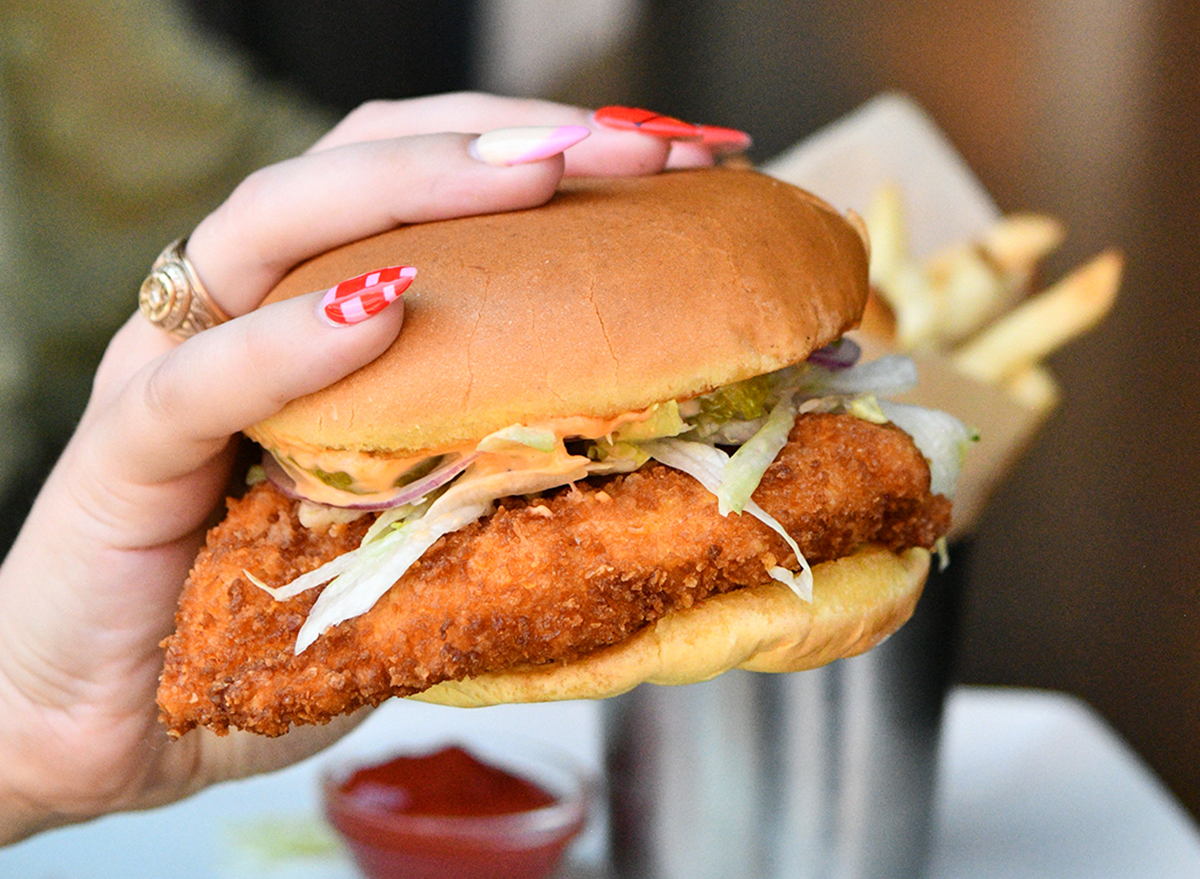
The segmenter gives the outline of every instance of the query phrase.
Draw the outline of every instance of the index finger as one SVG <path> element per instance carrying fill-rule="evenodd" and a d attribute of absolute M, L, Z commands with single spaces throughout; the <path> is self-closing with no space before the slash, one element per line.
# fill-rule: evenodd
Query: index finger
<path fill-rule="evenodd" d="M 320 390 L 375 358 L 394 341 L 403 319 L 402 299 L 371 320 L 350 328 L 334 327 L 317 317 L 317 304 L 323 294 L 319 292 L 268 305 L 242 317 L 205 331 L 157 358 L 135 373 L 103 412 L 90 419 L 93 429 L 93 452 L 108 474 L 127 484 L 156 486 L 185 475 L 208 463 L 223 448 L 229 436 L 276 412 L 292 399 Z"/>

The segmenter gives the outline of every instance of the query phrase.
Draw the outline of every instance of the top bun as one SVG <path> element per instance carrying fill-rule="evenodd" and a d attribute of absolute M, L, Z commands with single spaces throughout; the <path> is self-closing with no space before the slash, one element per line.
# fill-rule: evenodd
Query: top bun
<path fill-rule="evenodd" d="M 266 446 L 292 445 L 405 455 L 431 452 L 469 442 L 515 423 L 533 424 L 579 415 L 611 417 L 670 399 L 683 399 L 797 362 L 857 324 L 867 296 L 867 253 L 861 233 L 828 205 L 800 189 L 752 171 L 709 169 L 639 177 L 567 182 L 546 206 L 403 227 L 331 251 L 295 268 L 267 298 L 268 302 L 330 287 L 343 280 L 388 265 L 414 264 L 419 275 L 405 294 L 405 324 L 396 342 L 378 359 L 327 389 L 294 401 L 247 432 Z"/>

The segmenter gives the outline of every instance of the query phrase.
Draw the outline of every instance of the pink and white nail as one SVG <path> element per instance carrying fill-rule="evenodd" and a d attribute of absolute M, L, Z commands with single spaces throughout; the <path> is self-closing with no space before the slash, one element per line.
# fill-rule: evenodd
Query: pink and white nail
<path fill-rule="evenodd" d="M 321 300 L 317 313 L 328 322 L 340 326 L 356 324 L 377 314 L 400 297 L 416 277 L 417 271 L 413 266 L 394 266 L 373 271 L 344 281 L 329 289 Z"/>
<path fill-rule="evenodd" d="M 469 150 L 473 157 L 487 164 L 498 166 L 509 166 L 540 161 L 561 153 L 586 138 L 591 132 L 587 127 L 576 125 L 528 127 L 499 129 L 481 135 L 470 143 Z"/>

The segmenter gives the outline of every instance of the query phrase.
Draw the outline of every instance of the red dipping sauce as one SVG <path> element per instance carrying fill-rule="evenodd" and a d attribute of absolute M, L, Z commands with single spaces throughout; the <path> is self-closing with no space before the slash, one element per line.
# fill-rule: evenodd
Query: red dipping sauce
<path fill-rule="evenodd" d="M 371 879 L 433 879 L 540 879 L 553 872 L 570 841 L 582 830 L 586 815 L 586 785 L 581 775 L 566 763 L 505 752 L 503 767 L 480 759 L 462 747 L 450 746 L 429 753 L 397 756 L 383 762 L 349 767 L 328 774 L 323 784 L 327 819 L 342 836 L 362 871 Z"/>

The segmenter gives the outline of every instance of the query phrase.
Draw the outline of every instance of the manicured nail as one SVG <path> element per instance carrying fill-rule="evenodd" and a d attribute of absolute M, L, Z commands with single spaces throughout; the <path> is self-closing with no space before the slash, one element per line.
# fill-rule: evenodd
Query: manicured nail
<path fill-rule="evenodd" d="M 673 118 L 642 109 L 617 106 L 606 106 L 595 111 L 593 118 L 596 123 L 612 129 L 636 131 L 668 139 L 700 139 L 703 134 L 701 127 Z"/>
<path fill-rule="evenodd" d="M 752 137 L 746 132 L 735 129 L 701 124 L 703 125 L 698 126 L 702 133 L 700 143 L 714 152 L 722 155 L 747 151 L 752 145 Z"/>
<path fill-rule="evenodd" d="M 509 166 L 540 161 L 561 153 L 589 136 L 590 131 L 586 126 L 564 125 L 565 126 L 528 127 L 499 129 L 483 134 L 470 143 L 469 150 L 473 157 L 488 164 L 498 166 Z"/>
<path fill-rule="evenodd" d="M 329 289 L 320 302 L 318 313 L 326 322 L 336 326 L 352 325 L 361 322 L 378 313 L 398 299 L 409 286 L 417 274 L 417 270 L 410 266 L 393 266 L 366 273 L 342 282 Z"/>

